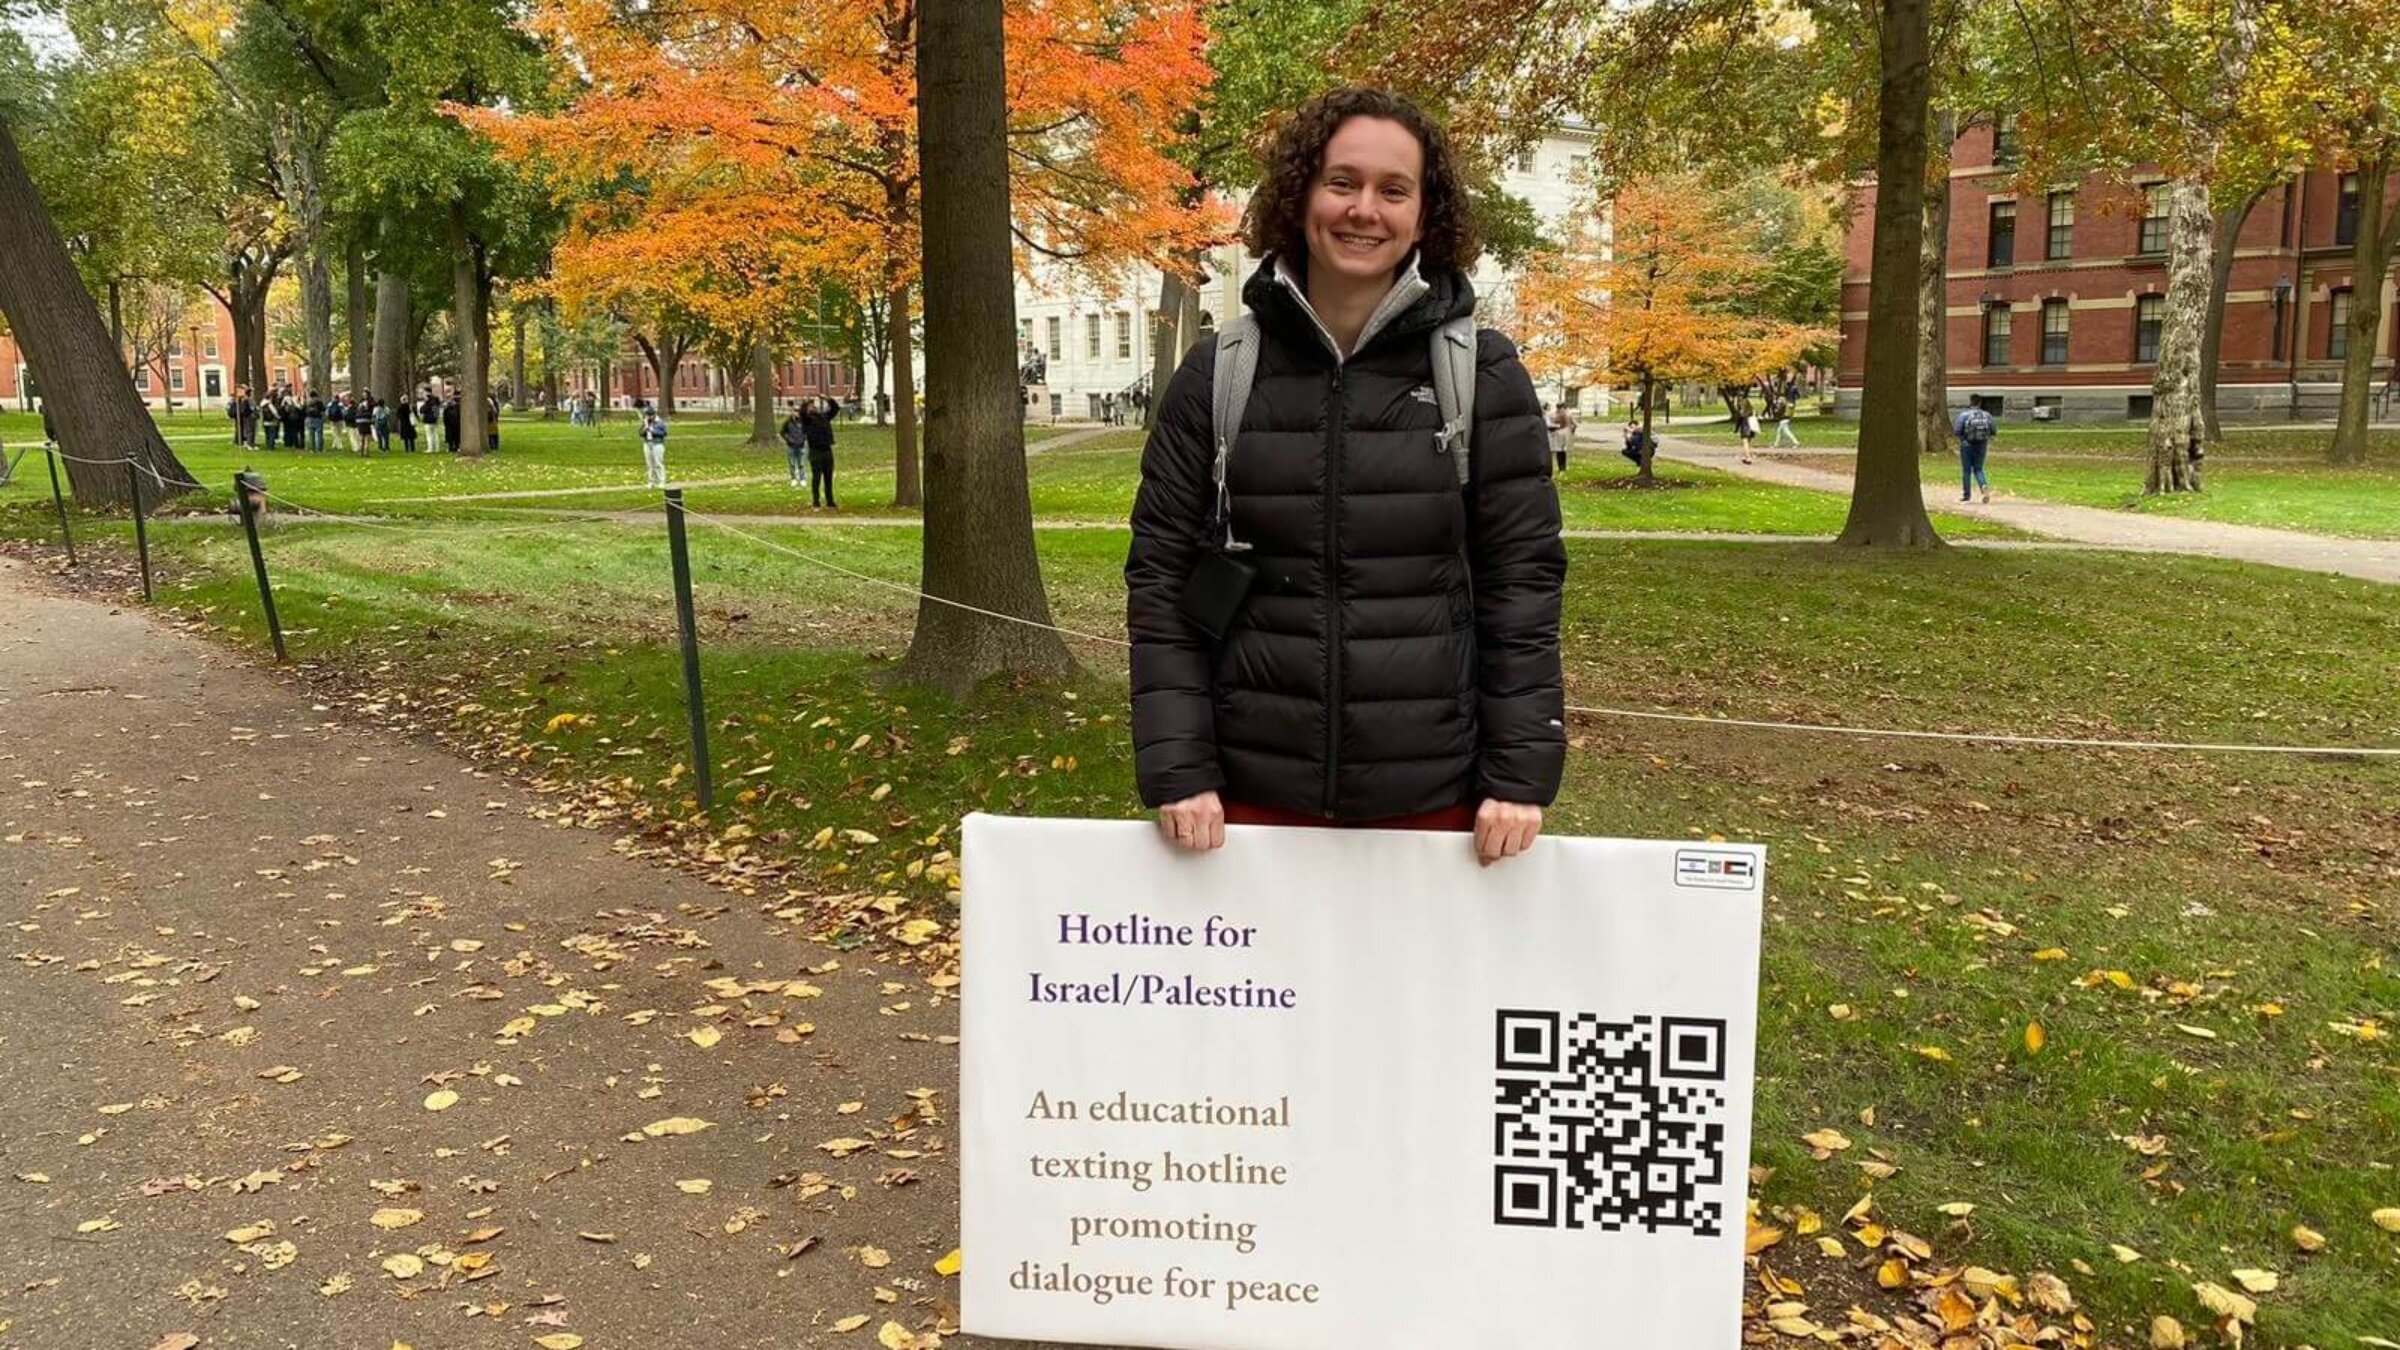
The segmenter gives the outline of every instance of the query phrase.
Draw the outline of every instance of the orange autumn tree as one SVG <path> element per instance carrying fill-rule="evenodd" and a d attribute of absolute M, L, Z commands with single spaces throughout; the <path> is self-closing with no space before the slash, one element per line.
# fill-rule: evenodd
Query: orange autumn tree
<path fill-rule="evenodd" d="M 883 297 L 892 358 L 898 505 L 920 504 L 911 323 L 918 266 L 919 172 L 915 123 L 917 14 L 912 0 L 688 0 L 639 9 L 601 0 L 538 0 L 530 23 L 561 57 L 565 112 L 546 116 L 480 115 L 473 119 L 509 153 L 544 165 L 557 189 L 586 203 L 561 255 L 635 255 L 656 261 L 723 243 L 703 221 L 721 209 L 791 252 L 775 276 L 799 270 Z M 1011 0 L 1007 22 L 1013 192 L 1019 244 L 1098 274 L 1173 257 L 1215 237 L 1214 216 L 1178 199 L 1191 178 L 1167 156 L 1175 128 L 1206 86 L 1204 0 Z M 746 299 L 799 311 L 789 296 L 752 293 Z"/>
<path fill-rule="evenodd" d="M 1636 179 L 1572 227 L 1566 243 L 1529 258 L 1515 295 L 1524 358 L 1537 380 L 1564 379 L 1579 383 L 1596 374 L 1635 385 L 1643 432 L 1638 484 L 1654 484 L 1651 417 L 1657 386 L 1694 379 L 1726 387 L 1742 386 L 1793 365 L 1810 348 L 1832 339 L 1830 331 L 1765 314 L 1756 297 L 1768 262 L 1754 222 L 1744 218 L 1731 194 L 1712 188 L 1695 175 L 1675 174 Z"/>

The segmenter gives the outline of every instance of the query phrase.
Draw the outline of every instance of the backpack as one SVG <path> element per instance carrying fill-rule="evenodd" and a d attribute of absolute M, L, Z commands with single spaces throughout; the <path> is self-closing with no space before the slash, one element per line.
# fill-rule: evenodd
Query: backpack
<path fill-rule="evenodd" d="M 1246 312 L 1218 332 L 1212 394 L 1212 435 L 1215 451 L 1212 479 L 1215 489 L 1215 525 L 1221 528 L 1224 547 L 1230 551 L 1246 551 L 1249 546 L 1232 537 L 1228 468 L 1233 444 L 1255 380 L 1261 335 L 1255 316 Z M 1442 424 L 1437 436 L 1437 451 L 1451 455 L 1458 485 L 1463 492 L 1470 480 L 1475 390 L 1476 326 L 1472 314 L 1448 320 L 1434 330 L 1430 342 L 1436 400 Z"/>
<path fill-rule="evenodd" d="M 1996 429 L 1994 419 L 1984 408 L 1976 407 L 1968 410 L 1962 415 L 1960 426 L 1963 439 L 1973 445 L 1987 444 L 1994 436 Z"/>

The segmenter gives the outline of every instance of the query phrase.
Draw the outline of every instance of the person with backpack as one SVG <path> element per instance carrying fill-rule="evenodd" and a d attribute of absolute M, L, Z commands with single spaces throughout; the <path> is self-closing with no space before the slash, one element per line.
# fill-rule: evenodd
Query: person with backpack
<path fill-rule="evenodd" d="M 807 448 L 812 506 L 822 505 L 825 509 L 838 509 L 833 490 L 834 456 L 834 406 L 830 400 L 810 400 L 803 405 L 802 428 Z"/>
<path fill-rule="evenodd" d="M 1997 432 L 1996 420 L 1989 411 L 1971 403 L 1955 420 L 1954 429 L 1959 445 L 1962 480 L 1961 502 L 1973 502 L 1975 490 L 1980 487 L 1984 504 L 1991 502 L 1991 492 L 1985 470 L 1989 447 Z"/>
<path fill-rule="evenodd" d="M 312 391 L 305 408 L 306 441 L 308 450 L 312 453 L 322 453 L 325 448 L 325 428 L 329 411 L 327 403 Z"/>
<path fill-rule="evenodd" d="M 1247 311 L 1191 350 L 1162 394 L 1143 457 L 1127 564 L 1136 784 L 1171 845 L 1198 851 L 1222 846 L 1227 823 L 1430 829 L 1466 832 L 1486 865 L 1531 848 L 1558 790 L 1566 748 L 1559 628 L 1566 557 L 1540 399 L 1509 338 L 1474 326 L 1475 296 L 1466 274 L 1480 252 L 1466 190 L 1444 130 L 1411 102 L 1382 90 L 1343 88 L 1309 101 L 1276 136 L 1242 230 L 1260 264 L 1241 292 Z"/>
<path fill-rule="evenodd" d="M 639 436 L 644 458 L 647 486 L 661 488 L 668 485 L 665 462 L 668 433 L 666 421 L 655 407 L 643 402 Z"/>

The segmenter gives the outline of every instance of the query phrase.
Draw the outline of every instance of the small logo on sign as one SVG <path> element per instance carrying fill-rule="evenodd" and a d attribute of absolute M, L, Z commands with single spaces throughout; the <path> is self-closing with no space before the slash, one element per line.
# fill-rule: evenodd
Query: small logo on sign
<path fill-rule="evenodd" d="M 1675 856 L 1677 886 L 1745 890 L 1755 889 L 1758 883 L 1757 861 L 1751 854 L 1729 850 L 1699 849 L 1680 849 Z"/>

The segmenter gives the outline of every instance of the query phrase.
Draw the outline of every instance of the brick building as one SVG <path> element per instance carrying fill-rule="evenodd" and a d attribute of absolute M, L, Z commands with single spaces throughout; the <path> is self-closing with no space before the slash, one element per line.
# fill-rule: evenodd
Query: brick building
<path fill-rule="evenodd" d="M 785 360 L 775 368 L 775 398 L 780 403 L 829 396 L 846 402 L 860 393 L 860 374 L 841 358 L 811 349 Z M 746 371 L 730 382 L 723 370 L 699 356 L 686 354 L 673 373 L 675 400 L 680 410 L 736 411 L 747 408 Z M 630 409 L 636 401 L 657 401 L 661 381 L 639 349 L 629 340 L 611 366 L 607 389 L 612 407 Z M 597 391 L 596 371 L 588 365 L 562 372 L 561 398 Z"/>
<path fill-rule="evenodd" d="M 1949 396 L 1955 407 L 1974 399 L 2004 417 L 2098 421 L 2147 417 L 2166 284 L 2164 199 L 2152 177 L 2126 183 L 2096 175 L 2045 193 L 2018 193 L 2008 181 L 2014 136 L 2006 119 L 1969 130 L 1954 146 L 1946 336 Z M 2219 409 L 2229 421 L 2329 418 L 2335 410 L 2351 305 L 2376 304 L 2385 313 L 2376 356 L 2377 383 L 2391 377 L 2400 322 L 2392 276 L 2363 284 L 2353 279 L 2350 246 L 2357 223 L 2357 176 L 2317 168 L 2262 197 L 2240 233 L 2227 301 L 2220 356 Z M 1847 239 L 1837 413 L 1855 416 L 1864 373 L 1874 190 L 1868 188 Z"/>
<path fill-rule="evenodd" d="M 149 406 L 164 410 L 171 403 L 176 410 L 221 410 L 234 388 L 234 329 L 230 313 L 212 297 L 205 297 L 186 326 L 176 333 L 172 349 L 163 360 L 154 360 L 131 372 L 135 388 Z M 22 411 L 34 408 L 40 396 L 38 384 L 13 336 L 0 332 L 0 406 Z M 270 349 L 266 363 L 269 381 L 305 391 L 307 380 L 305 357 Z M 124 358 L 131 368 L 134 354 L 129 344 Z"/>

